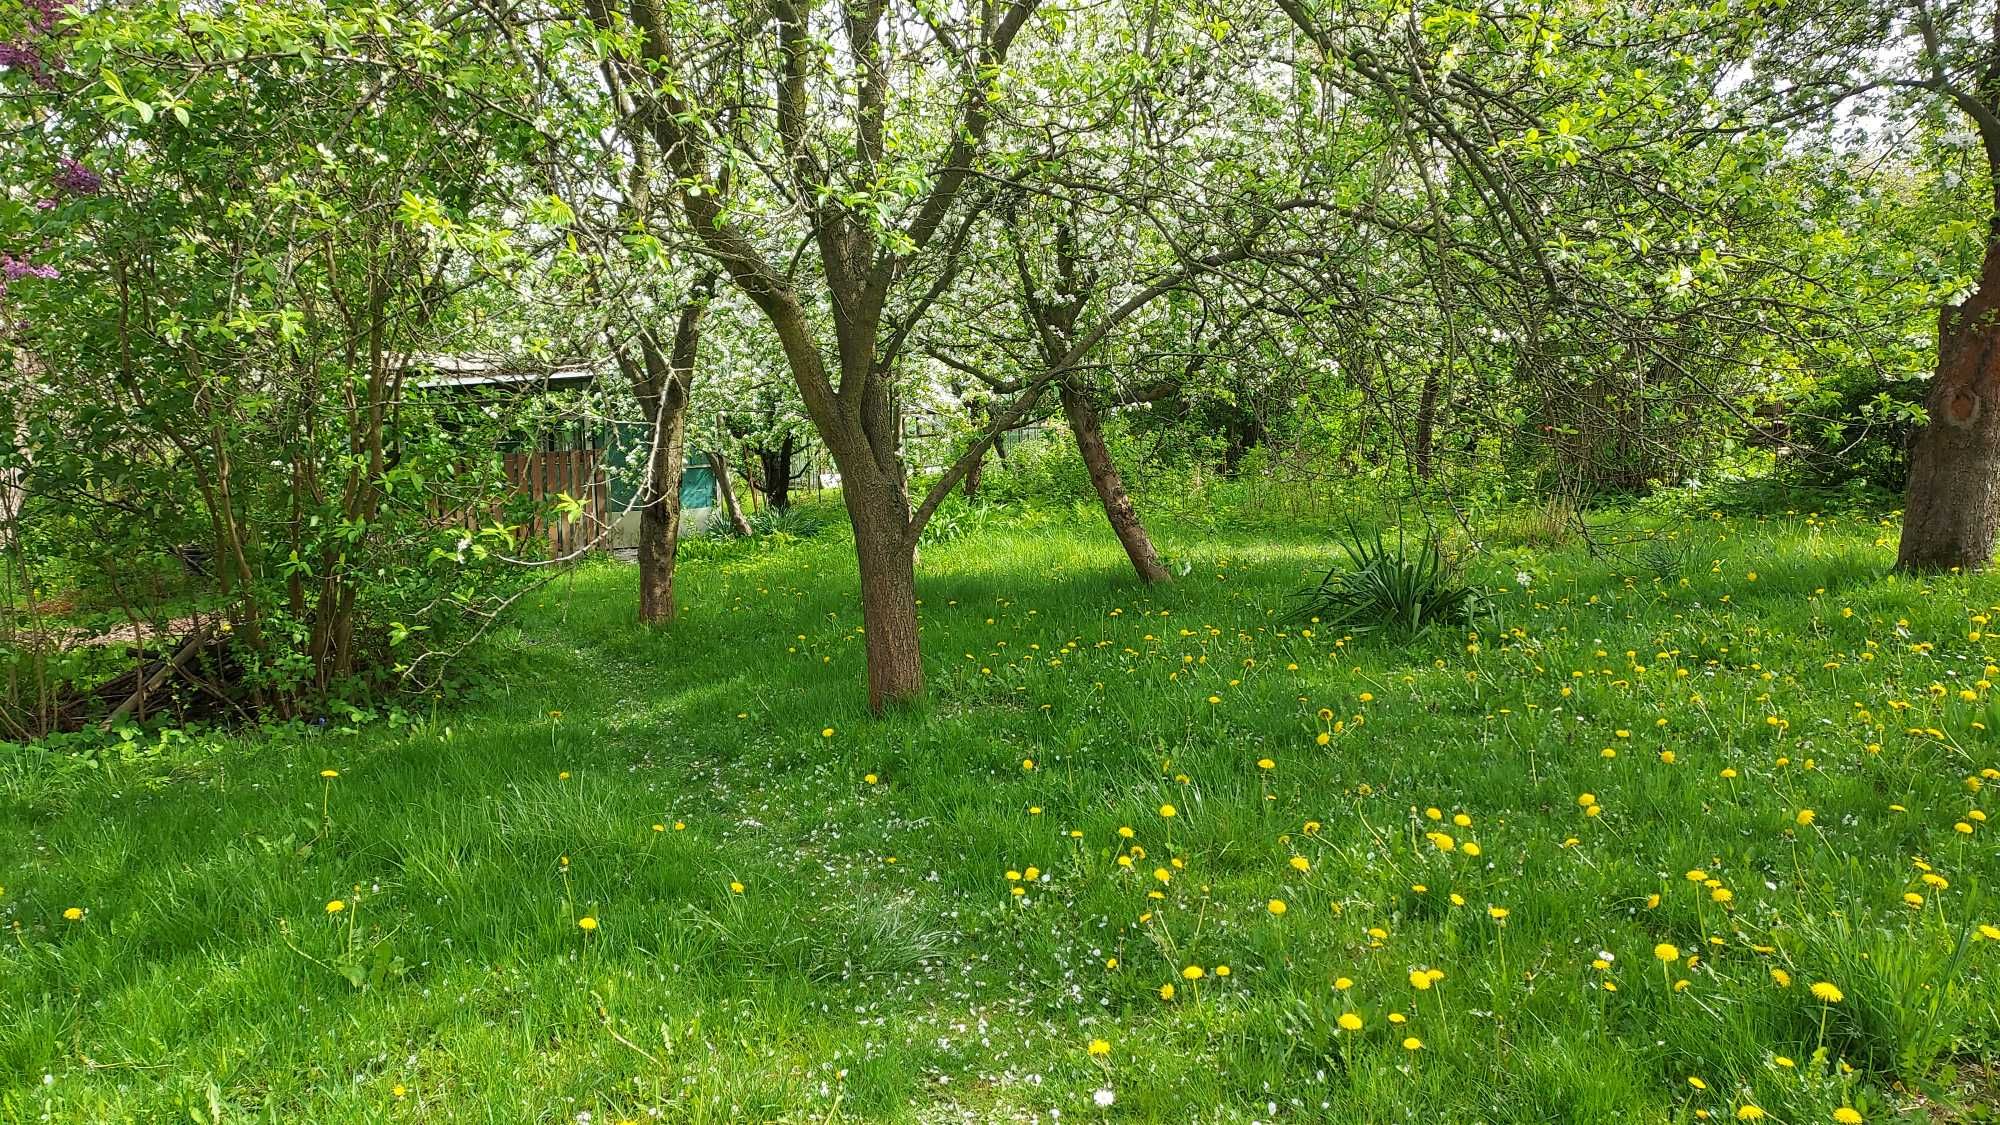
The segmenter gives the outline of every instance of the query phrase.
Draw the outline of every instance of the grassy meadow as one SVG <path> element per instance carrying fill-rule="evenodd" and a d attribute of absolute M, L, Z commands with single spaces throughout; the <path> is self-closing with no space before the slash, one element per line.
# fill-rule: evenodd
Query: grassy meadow
<path fill-rule="evenodd" d="M 865 713 L 851 551 L 839 535 L 702 550 L 682 566 L 682 618 L 664 633 L 637 628 L 633 570 L 598 562 L 555 578 L 490 639 L 472 693 L 426 712 L 250 735 L 137 738 L 92 757 L 16 749 L 0 763 L 0 1122 L 1333 1121 L 1350 1122 L 1977 1121 L 2000 1113 L 2000 825 L 1989 819 L 2000 784 L 2000 580 L 1888 578 L 1895 524 L 1870 515 L 1707 516 L 1659 530 L 1625 517 L 1584 543 L 1489 526 L 1469 571 L 1494 597 L 1493 625 L 1399 643 L 1286 619 L 1292 595 L 1339 557 L 1323 526 L 1234 514 L 1155 527 L 1182 579 L 1161 590 L 1136 587 L 1109 532 L 1086 510 L 962 521 L 921 559 L 928 708 L 878 719 Z"/>

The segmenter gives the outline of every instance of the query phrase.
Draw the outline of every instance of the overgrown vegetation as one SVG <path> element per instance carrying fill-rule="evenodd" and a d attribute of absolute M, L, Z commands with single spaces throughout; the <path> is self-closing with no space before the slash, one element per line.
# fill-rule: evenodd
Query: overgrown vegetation
<path fill-rule="evenodd" d="M 688 563 L 682 628 L 635 630 L 629 565 L 590 565 L 540 589 L 497 643 L 478 696 L 453 710 L 250 735 L 142 736 L 86 761 L 14 748 L 0 766 L 0 835 L 19 843 L 0 867 L 2 1113 L 70 1121 L 183 1116 L 336 1121 L 593 1120 L 1075 1120 L 1732 1118 L 1750 1105 L 1781 1121 L 1979 1118 L 2000 1040 L 1994 829 L 1993 580 L 1885 578 L 1894 530 L 1868 514 L 1725 518 L 1657 529 L 1687 565 L 1672 572 L 1570 548 L 1514 548 L 1470 561 L 1465 580 L 1494 592 L 1494 624 L 1392 644 L 1282 619 L 1333 543 L 1312 530 L 1248 518 L 1230 503 L 1214 530 L 1168 521 L 1157 530 L 1192 570 L 1169 588 L 1134 588 L 1110 539 L 1059 507 L 925 548 L 922 592 L 934 703 L 925 713 L 874 720 L 851 685 L 858 619 L 839 537 L 760 549 L 754 540 Z"/>

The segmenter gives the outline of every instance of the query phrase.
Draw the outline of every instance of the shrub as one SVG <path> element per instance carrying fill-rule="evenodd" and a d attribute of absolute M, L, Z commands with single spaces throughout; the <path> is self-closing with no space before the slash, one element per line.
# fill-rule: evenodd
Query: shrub
<path fill-rule="evenodd" d="M 1816 485 L 1835 485 L 1857 480 L 1890 493 L 1901 493 L 1908 473 L 1908 445 L 1923 417 L 1922 403 L 1928 383 L 1919 379 L 1886 381 L 1872 375 L 1830 380 L 1815 396 L 1800 404 L 1788 423 L 1791 476 Z"/>
<path fill-rule="evenodd" d="M 1348 562 L 1331 566 L 1319 583 L 1298 593 L 1301 604 L 1292 616 L 1296 619 L 1316 618 L 1321 623 L 1353 634 L 1382 630 L 1407 639 L 1438 625 L 1475 625 L 1490 614 L 1484 593 L 1464 580 L 1462 566 L 1447 554 L 1437 535 L 1426 533 L 1413 546 L 1399 529 L 1393 544 L 1378 533 L 1364 537 L 1350 527 L 1344 547 Z"/>

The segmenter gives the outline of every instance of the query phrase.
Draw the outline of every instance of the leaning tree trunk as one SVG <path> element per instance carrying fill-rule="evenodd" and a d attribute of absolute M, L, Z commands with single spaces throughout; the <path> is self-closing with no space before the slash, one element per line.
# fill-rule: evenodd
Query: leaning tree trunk
<path fill-rule="evenodd" d="M 1925 400 L 1929 418 L 1912 443 L 1904 519 L 1896 569 L 1908 572 L 1982 569 L 1990 562 L 2000 525 L 2000 322 L 2000 231 L 1990 238 L 1977 290 L 1961 305 L 1940 310 L 1937 368 Z"/>
<path fill-rule="evenodd" d="M 715 479 L 717 493 L 722 500 L 732 528 L 738 536 L 748 536 L 752 534 L 752 529 L 745 516 L 735 494 L 725 459 L 718 453 L 711 451 L 706 455 Z"/>
<path fill-rule="evenodd" d="M 1170 573 L 1162 563 L 1131 501 L 1105 441 L 1097 411 L 1084 393 L 1067 380 L 1060 384 L 1061 404 L 1089 475 L 1113 530 L 1124 548 L 1138 577 L 1148 583 L 1170 582 Z"/>

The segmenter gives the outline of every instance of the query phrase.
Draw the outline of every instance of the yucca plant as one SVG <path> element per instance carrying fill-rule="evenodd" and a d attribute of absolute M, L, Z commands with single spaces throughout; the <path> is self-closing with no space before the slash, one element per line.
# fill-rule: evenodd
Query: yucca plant
<path fill-rule="evenodd" d="M 1291 616 L 1295 620 L 1317 618 L 1322 625 L 1354 634 L 1380 630 L 1408 638 L 1438 625 L 1473 626 L 1490 615 L 1484 592 L 1466 581 L 1461 566 L 1448 555 L 1436 535 L 1426 534 L 1412 544 L 1399 529 L 1392 544 L 1379 532 L 1365 537 L 1350 527 L 1344 546 L 1348 562 L 1331 566 L 1319 583 L 1296 594 L 1302 603 Z"/>

